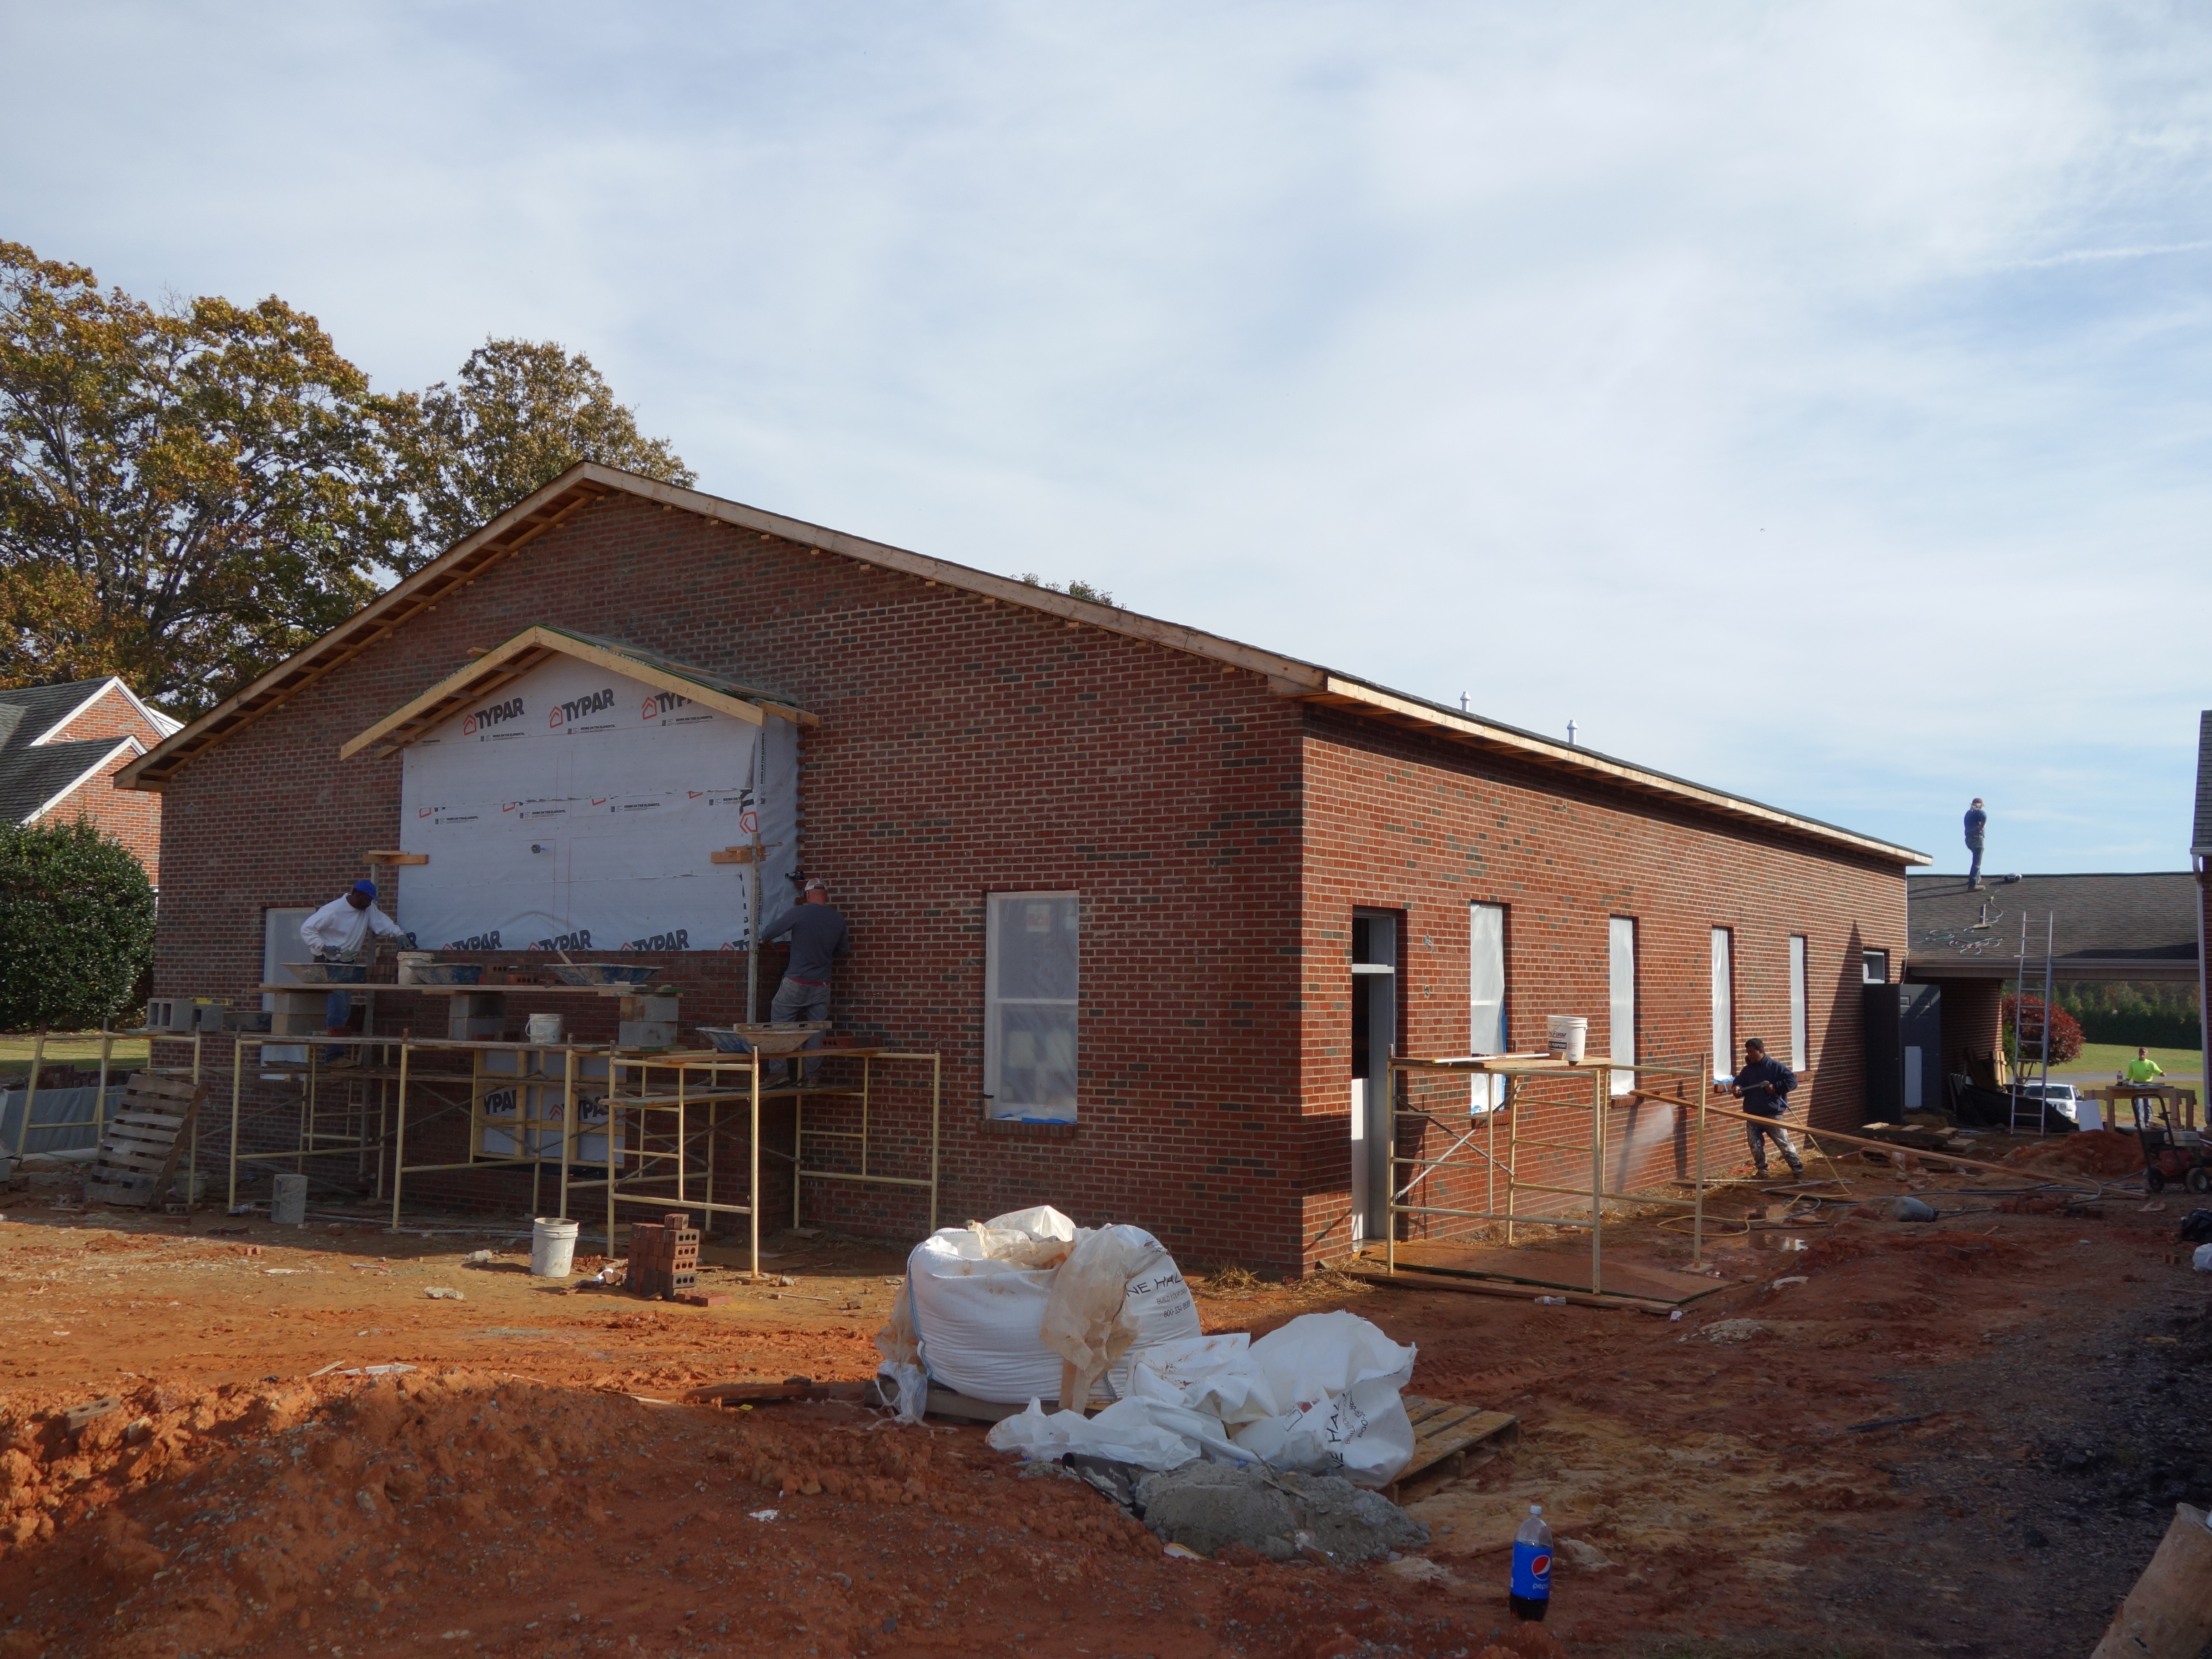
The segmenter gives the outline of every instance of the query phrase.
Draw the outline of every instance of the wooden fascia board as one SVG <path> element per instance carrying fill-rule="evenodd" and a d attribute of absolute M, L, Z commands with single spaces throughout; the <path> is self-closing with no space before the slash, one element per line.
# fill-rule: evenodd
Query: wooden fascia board
<path fill-rule="evenodd" d="M 768 713 L 759 705 L 627 655 L 544 627 L 533 626 L 453 673 L 340 747 L 339 758 L 348 760 L 363 750 L 396 738 L 378 757 L 407 745 L 463 702 L 472 702 L 488 684 L 502 684 L 556 653 L 569 656 L 732 714 L 758 726 L 764 724 Z"/>
<path fill-rule="evenodd" d="M 1528 736 L 1467 716 L 1432 708 L 1370 686 L 1328 674 L 1321 694 L 1308 700 L 1429 729 L 1551 768 L 1598 778 L 1642 793 L 1687 804 L 1721 816 L 1752 821 L 1808 838 L 1911 866 L 1933 863 L 1929 855 L 1808 820 L 1764 805 Z"/>

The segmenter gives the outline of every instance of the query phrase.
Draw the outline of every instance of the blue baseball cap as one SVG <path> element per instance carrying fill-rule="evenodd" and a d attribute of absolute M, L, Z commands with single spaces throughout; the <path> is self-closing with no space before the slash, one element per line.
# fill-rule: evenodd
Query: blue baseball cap
<path fill-rule="evenodd" d="M 376 885 L 373 881 L 367 879 L 361 879 L 353 884 L 352 891 L 364 896 L 373 901 L 376 898 L 378 891 Z"/>

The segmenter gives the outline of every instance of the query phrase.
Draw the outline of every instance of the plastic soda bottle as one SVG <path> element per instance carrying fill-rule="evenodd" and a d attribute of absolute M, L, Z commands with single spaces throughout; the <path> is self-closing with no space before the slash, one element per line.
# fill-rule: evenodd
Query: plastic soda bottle
<path fill-rule="evenodd" d="M 1541 1505 L 1531 1504 L 1528 1517 L 1516 1532 L 1513 1547 L 1509 1600 L 1511 1613 L 1521 1620 L 1542 1621 L 1548 1609 L 1553 1542 L 1551 1531 L 1543 1520 Z"/>

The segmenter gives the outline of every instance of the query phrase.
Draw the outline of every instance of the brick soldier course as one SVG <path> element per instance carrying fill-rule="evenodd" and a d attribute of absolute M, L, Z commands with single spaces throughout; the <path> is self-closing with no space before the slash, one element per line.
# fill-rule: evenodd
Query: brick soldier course
<path fill-rule="evenodd" d="M 165 898 L 155 982 L 162 993 L 241 992 L 258 981 L 264 908 L 318 903 L 362 873 L 362 850 L 398 845 L 400 759 L 337 758 L 340 745 L 488 648 L 538 623 L 612 640 L 739 682 L 819 717 L 801 746 L 801 862 L 831 878 L 854 949 L 836 975 L 832 1015 L 842 1034 L 945 1055 L 945 1219 L 1050 1201 L 1088 1224 L 1129 1220 L 1153 1228 L 1183 1262 L 1294 1270 L 1348 1248 L 1349 926 L 1355 906 L 1398 917 L 1399 1046 L 1411 1054 L 1466 1051 L 1470 902 L 1508 905 L 1510 1042 L 1540 1047 L 1546 1013 L 1588 1013 L 1594 1050 L 1606 1046 L 1607 918 L 1638 918 L 1639 1053 L 1688 1058 L 1709 1045 L 1709 930 L 1735 928 L 1736 1030 L 1786 1046 L 1789 935 L 1808 938 L 1814 1122 L 1857 1121 L 1860 951 L 1905 947 L 1904 868 L 1921 854 L 1424 702 L 1275 653 L 592 465 L 574 470 L 128 770 L 130 782 L 164 792 Z M 985 897 L 1024 890 L 1081 895 L 1080 1084 L 1074 1124 L 992 1122 L 981 1114 Z M 813 1185 L 806 1220 L 895 1238 L 921 1231 L 921 1205 L 902 1193 Z M 687 1024 L 744 1018 L 742 955 L 674 954 Z M 526 1176 L 410 1180 L 424 1195 L 514 1206 L 526 1201 Z M 442 1031 L 442 1004 L 386 997 L 379 1030 Z M 788 1220 L 788 1176 L 765 1180 L 764 1222 Z M 784 958 L 771 947 L 761 964 L 763 1006 Z M 558 1004 L 584 1037 L 601 1010 Z M 458 1129 L 420 1158 L 460 1155 Z M 789 1146 L 787 1109 L 763 1139 Z M 511 1021 L 534 1006 L 512 991 Z"/>

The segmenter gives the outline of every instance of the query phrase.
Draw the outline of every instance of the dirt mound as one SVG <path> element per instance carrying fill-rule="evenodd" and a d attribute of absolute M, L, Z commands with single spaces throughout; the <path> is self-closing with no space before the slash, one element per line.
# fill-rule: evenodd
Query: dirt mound
<path fill-rule="evenodd" d="M 2082 1132 L 2022 1148 L 2009 1154 L 2007 1162 L 2039 1168 L 2057 1168 L 2101 1178 L 2118 1178 L 2142 1170 L 2146 1165 L 2139 1139 L 2132 1133 L 2108 1129 Z"/>

